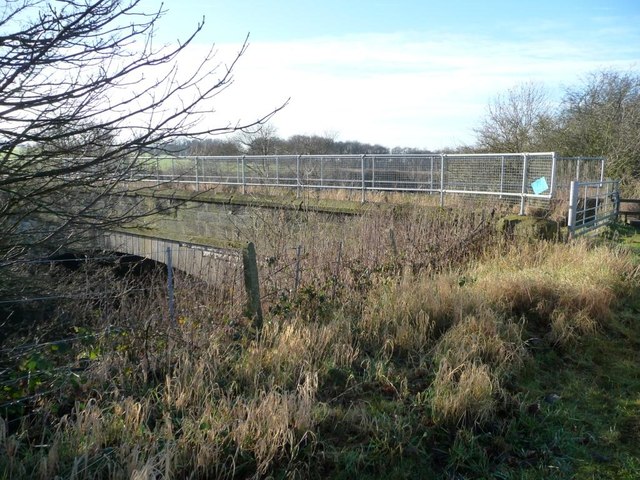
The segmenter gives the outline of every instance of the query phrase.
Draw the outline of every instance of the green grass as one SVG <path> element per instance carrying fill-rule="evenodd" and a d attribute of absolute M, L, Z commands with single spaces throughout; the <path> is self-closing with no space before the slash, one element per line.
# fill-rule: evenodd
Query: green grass
<path fill-rule="evenodd" d="M 632 226 L 620 223 L 617 223 L 607 228 L 602 235 L 604 237 L 619 242 L 633 250 L 636 254 L 640 255 L 640 230 Z"/>
<path fill-rule="evenodd" d="M 540 404 L 540 410 L 533 416 L 524 415 L 514 423 L 517 427 L 523 421 L 527 427 L 526 444 L 517 430 L 510 438 L 514 444 L 547 456 L 546 462 L 558 468 L 546 473 L 557 478 L 638 478 L 640 471 L 640 355 L 639 349 L 640 327 L 637 322 L 640 306 L 637 300 L 628 302 L 608 325 L 597 335 L 583 339 L 576 348 L 561 352 L 550 351 L 540 352 L 526 370 L 518 383 L 527 404 L 533 405 Z M 552 393 L 561 397 L 554 403 L 547 403 L 544 399 Z M 542 472 L 530 473 L 530 478 L 547 478 Z M 524 469 L 535 472 L 540 466 Z"/>

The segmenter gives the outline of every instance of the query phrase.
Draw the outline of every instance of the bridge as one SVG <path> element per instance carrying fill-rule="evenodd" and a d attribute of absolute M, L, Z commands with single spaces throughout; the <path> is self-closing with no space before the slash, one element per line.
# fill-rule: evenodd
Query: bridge
<path fill-rule="evenodd" d="M 371 192 L 412 192 L 433 197 L 435 207 L 444 204 L 445 195 L 493 196 L 498 200 L 519 203 L 519 213 L 524 214 L 526 204 L 549 205 L 551 201 L 560 199 L 566 203 L 568 226 L 573 237 L 609 222 L 617 213 L 617 183 L 603 180 L 604 160 L 600 158 L 562 158 L 553 153 L 528 154 L 436 155 L 391 155 L 188 157 L 155 158 L 145 161 L 146 170 L 129 179 L 147 186 L 142 190 L 136 188 L 129 201 L 142 202 L 144 209 L 153 210 L 163 201 L 165 207 L 145 221 L 143 227 L 102 233 L 96 237 L 96 247 L 149 258 L 166 264 L 170 250 L 174 267 L 209 282 L 239 272 L 240 248 L 255 239 L 248 233 L 260 208 L 276 208 L 287 213 L 312 210 L 329 221 L 336 214 L 358 214 L 369 208 L 386 208 L 378 204 L 363 206 L 363 202 Z M 360 201 L 332 202 L 301 200 L 301 192 L 312 190 L 318 191 L 342 189 L 361 193 Z M 251 187 L 295 190 L 295 196 L 268 196 L 247 192 Z M 235 187 L 238 193 L 220 193 L 213 190 L 221 186 Z"/>
<path fill-rule="evenodd" d="M 95 247 L 103 250 L 129 254 L 156 261 L 187 273 L 210 284 L 217 284 L 219 280 L 239 273 L 241 266 L 241 254 L 239 249 L 219 248 L 213 246 L 150 236 L 120 230 L 122 231 L 100 231 L 94 237 Z"/>

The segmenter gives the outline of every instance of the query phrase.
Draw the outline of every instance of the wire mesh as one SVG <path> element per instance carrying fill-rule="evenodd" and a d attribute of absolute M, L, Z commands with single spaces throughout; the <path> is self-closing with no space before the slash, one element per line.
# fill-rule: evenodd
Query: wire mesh
<path fill-rule="evenodd" d="M 477 154 L 345 155 L 288 155 L 197 157 L 159 157 L 155 159 L 155 180 L 181 183 L 210 184 L 322 189 L 346 189 L 420 192 L 447 194 L 489 195 L 511 200 L 533 199 L 548 201 L 553 195 L 567 196 L 571 180 L 587 181 L 602 180 L 605 159 L 584 157 L 562 158 L 551 152 L 541 153 Z M 152 162 L 147 162 L 146 175 L 153 177 L 149 172 Z"/>

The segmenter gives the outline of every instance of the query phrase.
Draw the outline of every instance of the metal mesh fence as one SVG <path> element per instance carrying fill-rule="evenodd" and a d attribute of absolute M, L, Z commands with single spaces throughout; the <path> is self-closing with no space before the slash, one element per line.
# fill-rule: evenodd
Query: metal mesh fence
<path fill-rule="evenodd" d="M 548 200 L 556 195 L 568 196 L 570 181 L 601 181 L 604 173 L 604 158 L 562 158 L 550 153 L 489 154 L 425 154 L 403 155 L 293 155 L 190 157 L 158 157 L 147 163 L 140 179 L 162 182 L 194 183 L 198 189 L 201 185 L 214 184 L 323 189 L 344 189 L 421 192 L 445 194 L 491 195 L 514 200 Z"/>

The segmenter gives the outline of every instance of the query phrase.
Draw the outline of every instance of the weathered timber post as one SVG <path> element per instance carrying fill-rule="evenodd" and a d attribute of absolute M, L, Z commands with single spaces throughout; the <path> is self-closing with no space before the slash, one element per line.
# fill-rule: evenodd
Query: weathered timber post
<path fill-rule="evenodd" d="M 390 245 L 394 259 L 395 260 L 398 256 L 398 252 L 396 240 L 395 233 L 393 228 L 389 228 L 389 235 Z"/>
<path fill-rule="evenodd" d="M 299 245 L 296 248 L 296 264 L 295 268 L 294 287 L 293 291 L 296 293 L 299 287 L 301 270 L 300 266 L 301 260 L 302 247 L 303 246 Z"/>
<path fill-rule="evenodd" d="M 172 253 L 172 249 L 169 245 L 166 249 L 167 269 L 167 289 L 168 299 L 169 317 L 171 325 L 174 326 L 176 325 L 175 307 L 174 292 L 173 269 Z"/>
<path fill-rule="evenodd" d="M 252 320 L 258 335 L 262 327 L 263 318 L 260 299 L 259 282 L 257 262 L 255 247 L 253 243 L 249 242 L 242 252 L 243 262 L 245 288 L 247 295 L 247 314 Z"/>
<path fill-rule="evenodd" d="M 332 289 L 332 300 L 335 300 L 338 280 L 340 275 L 342 255 L 343 243 L 341 240 L 339 244 L 336 267 Z"/>

